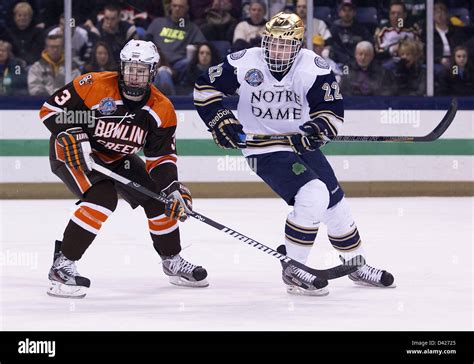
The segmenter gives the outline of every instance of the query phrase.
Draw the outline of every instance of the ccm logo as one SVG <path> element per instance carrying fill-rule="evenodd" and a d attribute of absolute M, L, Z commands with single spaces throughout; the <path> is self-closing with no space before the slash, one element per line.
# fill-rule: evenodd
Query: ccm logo
<path fill-rule="evenodd" d="M 90 83 L 92 80 L 92 74 L 90 74 L 84 77 L 79 81 L 79 85 L 82 86 L 87 83 Z"/>

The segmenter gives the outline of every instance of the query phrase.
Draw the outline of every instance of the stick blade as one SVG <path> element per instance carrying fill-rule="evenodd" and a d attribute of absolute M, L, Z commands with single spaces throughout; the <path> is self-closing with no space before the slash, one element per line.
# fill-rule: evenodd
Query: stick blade
<path fill-rule="evenodd" d="M 436 140 L 441 137 L 451 124 L 453 121 L 457 112 L 458 106 L 458 102 L 455 97 L 451 102 L 450 107 L 441 121 L 436 127 L 433 131 L 424 137 L 422 137 L 423 141 L 432 141 Z"/>

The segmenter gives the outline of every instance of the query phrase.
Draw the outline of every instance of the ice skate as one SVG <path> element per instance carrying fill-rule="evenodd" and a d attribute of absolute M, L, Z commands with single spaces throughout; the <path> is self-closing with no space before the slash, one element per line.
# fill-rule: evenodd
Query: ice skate
<path fill-rule="evenodd" d="M 282 267 L 282 277 L 283 281 L 287 286 L 287 293 L 296 295 L 319 296 L 325 296 L 329 294 L 329 291 L 327 287 L 329 281 L 320 279 L 313 275 L 289 264 L 285 262 L 281 261 Z M 278 252 L 286 255 L 286 247 L 282 245 L 277 248 Z"/>
<path fill-rule="evenodd" d="M 349 279 L 353 281 L 355 284 L 363 286 L 368 286 L 386 288 L 395 288 L 394 279 L 393 275 L 387 271 L 378 269 L 365 264 L 355 272 L 348 275 Z M 345 262 L 341 255 L 340 257 L 341 261 Z"/>
<path fill-rule="evenodd" d="M 63 255 L 58 249 L 60 242 L 56 242 L 56 247 L 53 264 L 49 272 L 48 277 L 51 282 L 51 286 L 47 292 L 48 295 L 56 297 L 69 298 L 82 298 L 86 296 L 87 290 L 90 286 L 90 280 L 80 275 L 75 265 L 75 261 L 70 260 Z"/>
<path fill-rule="evenodd" d="M 178 286 L 195 287 L 207 287 L 209 284 L 206 279 L 207 275 L 207 271 L 203 267 L 195 265 L 187 261 L 178 254 L 177 255 L 166 257 L 162 257 L 163 271 L 169 278 L 170 283 Z"/>

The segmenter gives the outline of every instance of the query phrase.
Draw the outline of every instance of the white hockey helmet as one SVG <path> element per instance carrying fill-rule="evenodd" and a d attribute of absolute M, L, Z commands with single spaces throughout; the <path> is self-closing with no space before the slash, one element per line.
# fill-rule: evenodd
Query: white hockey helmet
<path fill-rule="evenodd" d="M 120 53 L 120 80 L 119 82 L 123 92 L 130 96 L 136 97 L 144 94 L 148 90 L 156 75 L 159 61 L 160 59 L 157 48 L 154 43 L 150 41 L 136 40 L 132 39 L 124 46 Z M 143 77 L 137 85 L 131 85 L 129 81 L 125 79 L 130 73 L 134 73 L 136 77 Z M 147 66 L 149 72 L 137 74 L 139 67 L 143 70 L 143 66 Z"/>

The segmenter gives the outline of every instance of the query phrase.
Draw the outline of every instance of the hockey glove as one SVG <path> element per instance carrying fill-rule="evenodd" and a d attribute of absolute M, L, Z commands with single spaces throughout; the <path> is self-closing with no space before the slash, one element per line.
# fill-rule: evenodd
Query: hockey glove
<path fill-rule="evenodd" d="M 320 120 L 317 119 L 306 122 L 300 128 L 305 134 L 296 134 L 288 137 L 291 146 L 294 151 L 298 154 L 302 154 L 314 151 L 324 145 L 330 140 L 329 133 L 327 129 L 324 125 L 325 123 Z"/>
<path fill-rule="evenodd" d="M 165 205 L 165 215 L 170 217 L 176 220 L 179 220 L 183 222 L 187 220 L 188 216 L 188 213 L 192 211 L 192 197 L 189 189 L 183 184 L 177 181 L 173 181 L 170 185 L 162 190 L 161 194 L 171 201 Z"/>
<path fill-rule="evenodd" d="M 83 129 L 79 127 L 71 128 L 58 134 L 57 139 L 59 143 L 64 149 L 65 163 L 71 168 L 78 169 L 88 173 L 92 170 L 91 147 L 87 133 L 83 131 Z"/>
<path fill-rule="evenodd" d="M 211 131 L 213 139 L 218 146 L 225 149 L 241 149 L 246 148 L 246 135 L 243 131 L 243 127 L 233 114 L 231 110 L 223 109 L 217 112 L 215 117 L 208 123 L 209 131 Z"/>

